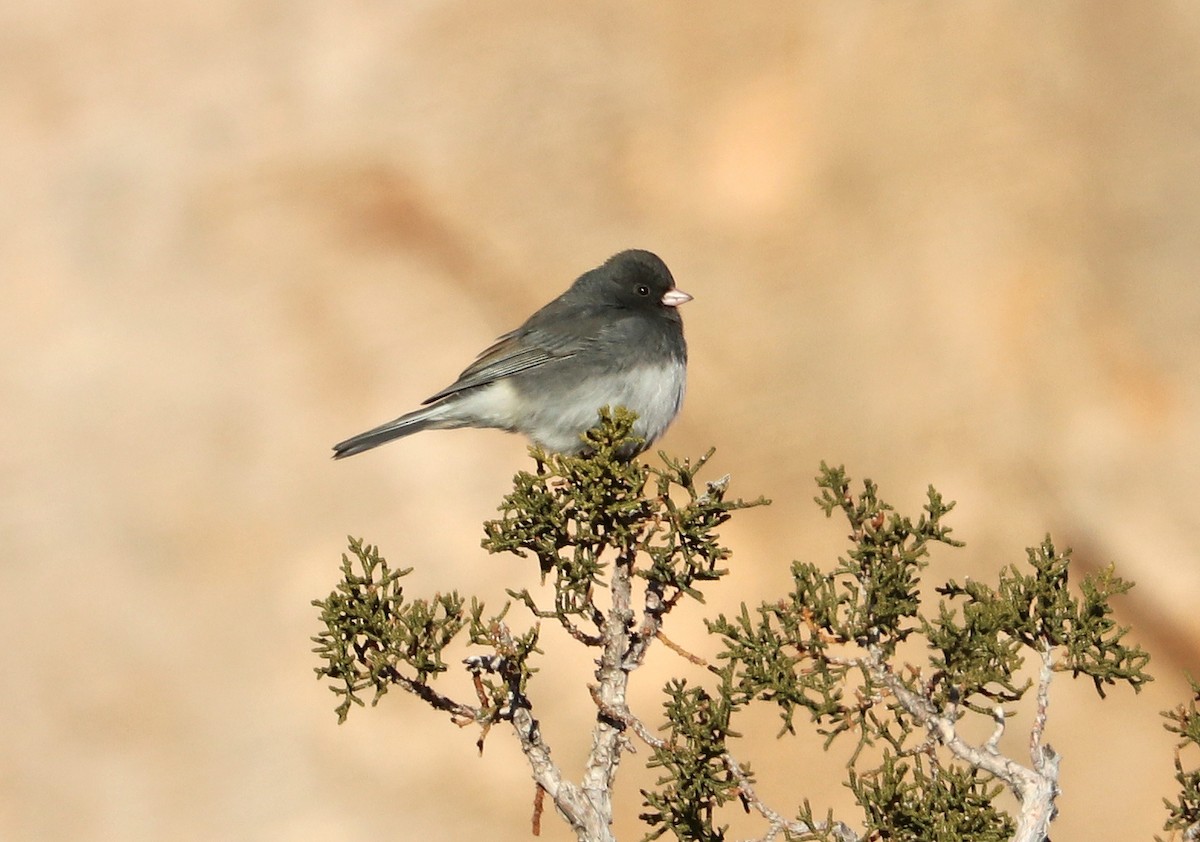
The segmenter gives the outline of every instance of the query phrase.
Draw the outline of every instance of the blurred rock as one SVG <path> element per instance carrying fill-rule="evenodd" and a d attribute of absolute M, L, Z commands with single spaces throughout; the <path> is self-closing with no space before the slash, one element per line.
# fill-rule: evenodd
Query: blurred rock
<path fill-rule="evenodd" d="M 716 472 L 732 471 L 734 491 L 777 499 L 729 528 L 742 569 L 708 606 L 714 612 L 782 589 L 790 558 L 833 558 L 841 536 L 810 504 L 818 460 L 841 462 L 911 509 L 931 481 L 959 505 L 953 521 L 968 550 L 937 556 L 929 577 L 993 575 L 1049 530 L 1094 567 L 1112 562 L 1139 586 L 1123 605 L 1161 680 L 1136 699 L 1119 690 L 1103 707 L 1087 689 L 1055 685 L 1050 739 L 1066 758 L 1058 836 L 1149 837 L 1160 825 L 1171 755 L 1156 712 L 1183 698 L 1182 671 L 1200 672 L 1198 512 L 1192 501 L 1200 474 L 1200 6 L 764 4 L 733 13 L 727 4 L 211 3 L 140 4 L 122 0 L 44 5 L 19 0 L 0 13 L 1 205 L 0 412 L 0 489 L 5 695 L 0 744 L 0 837 L 15 839 L 527 838 L 532 789 L 510 739 L 497 731 L 479 760 L 469 736 L 399 695 L 335 728 L 332 696 L 312 679 L 313 598 L 330 588 L 347 531 L 381 545 L 393 562 L 417 565 L 413 588 L 467 588 L 496 602 L 522 566 L 480 556 L 479 529 L 525 457 L 522 441 L 493 432 L 431 433 L 335 466 L 328 445 L 405 410 L 452 379 L 475 352 L 609 254 L 630 245 L 658 250 L 696 301 L 684 312 L 693 360 L 685 413 L 662 444 L 682 454 L 717 445 Z M 775 743 L 767 716 L 745 752 L 760 771 L 787 770 L 776 798 L 845 805 L 835 762 Z M 560 757 L 579 766 L 590 702 L 554 692 L 541 711 Z M 622 839 L 637 832 L 639 756 L 622 766 Z M 658 685 L 679 666 L 658 652 L 635 693 L 651 719 Z M 543 838 L 569 838 L 549 815 Z"/>

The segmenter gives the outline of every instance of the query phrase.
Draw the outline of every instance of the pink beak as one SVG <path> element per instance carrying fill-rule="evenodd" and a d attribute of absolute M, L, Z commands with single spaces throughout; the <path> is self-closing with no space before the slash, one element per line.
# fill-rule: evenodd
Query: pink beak
<path fill-rule="evenodd" d="M 664 294 L 661 300 L 662 304 L 669 307 L 676 307 L 692 300 L 693 296 L 681 290 L 675 289 L 671 289 Z"/>

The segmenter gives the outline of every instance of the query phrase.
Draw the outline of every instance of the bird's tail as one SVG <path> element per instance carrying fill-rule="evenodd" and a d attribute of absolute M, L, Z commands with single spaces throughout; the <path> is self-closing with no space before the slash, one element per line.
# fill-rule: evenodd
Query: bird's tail
<path fill-rule="evenodd" d="M 457 426 L 454 421 L 447 418 L 444 404 L 436 404 L 407 414 L 334 445 L 334 459 L 340 459 L 372 449 L 391 440 L 413 434 L 428 429 L 436 429 Z"/>

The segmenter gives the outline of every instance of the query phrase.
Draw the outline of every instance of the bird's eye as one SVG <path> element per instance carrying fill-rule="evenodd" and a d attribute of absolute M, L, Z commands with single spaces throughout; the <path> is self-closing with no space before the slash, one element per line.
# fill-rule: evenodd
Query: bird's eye
<path fill-rule="evenodd" d="M 648 286 L 644 284 L 641 284 L 636 287 L 636 292 L 639 296 L 646 297 L 650 294 L 650 290 Z"/>

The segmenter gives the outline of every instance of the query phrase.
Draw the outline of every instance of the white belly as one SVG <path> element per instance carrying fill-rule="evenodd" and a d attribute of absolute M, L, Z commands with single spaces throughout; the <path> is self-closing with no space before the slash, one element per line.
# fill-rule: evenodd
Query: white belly
<path fill-rule="evenodd" d="M 597 423 L 597 413 L 603 407 L 623 406 L 638 414 L 634 432 L 649 444 L 662 435 L 679 410 L 685 391 L 685 365 L 681 362 L 672 364 L 668 377 L 660 369 L 647 367 L 634 368 L 626 373 L 588 377 L 564 392 L 561 383 L 555 384 L 558 392 L 552 402 L 538 396 L 539 388 L 516 388 L 512 380 L 500 380 L 466 397 L 455 409 L 473 414 L 476 426 L 489 426 L 521 432 L 546 449 L 557 452 L 577 452 L 581 447 L 580 436 Z"/>

